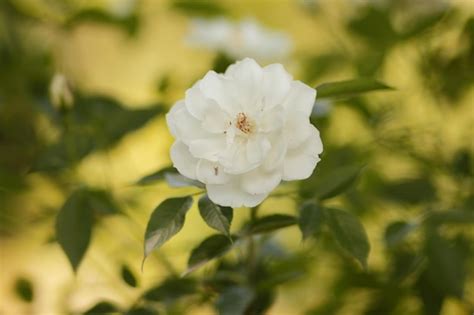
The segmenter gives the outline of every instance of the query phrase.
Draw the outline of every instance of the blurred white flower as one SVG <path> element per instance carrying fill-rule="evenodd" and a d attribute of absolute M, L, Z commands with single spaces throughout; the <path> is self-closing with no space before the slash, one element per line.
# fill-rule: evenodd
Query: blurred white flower
<path fill-rule="evenodd" d="M 49 92 L 51 101 L 54 106 L 59 107 L 63 106 L 69 109 L 73 105 L 74 99 L 73 95 L 70 88 L 67 78 L 61 73 L 55 73 L 50 83 L 49 88 Z"/>
<path fill-rule="evenodd" d="M 272 64 L 262 68 L 254 60 L 247 58 L 230 66 L 223 75 L 210 71 L 199 81 L 186 91 L 185 99 L 177 102 L 166 116 L 170 131 L 176 139 L 171 149 L 171 158 L 174 165 L 182 175 L 192 179 L 196 179 L 205 184 L 210 199 L 219 205 L 235 207 L 245 206 L 252 207 L 261 203 L 282 180 L 286 181 L 304 179 L 310 176 L 319 160 L 319 155 L 323 148 L 318 130 L 310 123 L 309 119 L 316 95 L 316 90 L 299 81 L 295 81 L 281 64 Z"/>
<path fill-rule="evenodd" d="M 232 22 L 223 18 L 211 20 L 199 19 L 193 20 L 190 33 L 187 39 L 190 44 L 197 47 L 201 47 L 222 52 L 235 59 L 241 59 L 247 57 L 253 58 L 261 61 L 280 60 L 288 56 L 291 50 L 291 42 L 288 36 L 283 33 L 269 30 L 265 28 L 252 19 L 246 19 L 239 22 Z"/>
<path fill-rule="evenodd" d="M 136 1 L 134 0 L 108 0 L 108 6 L 109 12 L 115 16 L 120 18 L 124 18 L 130 16 L 133 12 L 135 9 L 136 5 Z"/>

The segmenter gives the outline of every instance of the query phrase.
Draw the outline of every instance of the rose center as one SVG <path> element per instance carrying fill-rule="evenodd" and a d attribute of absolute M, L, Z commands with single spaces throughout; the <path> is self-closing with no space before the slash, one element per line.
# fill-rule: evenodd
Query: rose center
<path fill-rule="evenodd" d="M 250 134 L 253 131 L 254 127 L 253 123 L 251 121 L 246 115 L 247 114 L 240 112 L 242 113 L 238 113 L 236 119 L 236 127 L 244 133 L 246 134 Z"/>

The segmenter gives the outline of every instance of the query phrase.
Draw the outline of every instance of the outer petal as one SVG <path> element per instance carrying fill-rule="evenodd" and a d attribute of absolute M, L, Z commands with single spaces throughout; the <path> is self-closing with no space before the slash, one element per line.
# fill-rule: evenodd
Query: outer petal
<path fill-rule="evenodd" d="M 303 113 L 299 111 L 293 111 L 288 113 L 288 117 L 284 129 L 285 134 L 288 144 L 288 149 L 293 149 L 297 147 L 303 143 L 312 133 L 312 126 L 310 122 L 308 117 Z"/>
<path fill-rule="evenodd" d="M 231 179 L 231 176 L 225 173 L 223 166 L 216 162 L 212 162 L 202 159 L 198 162 L 196 171 L 197 179 L 202 182 L 206 184 L 223 184 L 227 182 Z"/>
<path fill-rule="evenodd" d="M 262 168 L 258 168 L 247 173 L 242 175 L 241 184 L 242 189 L 246 192 L 252 194 L 269 194 L 281 181 L 282 175 L 280 171 L 276 171 L 268 172 Z"/>
<path fill-rule="evenodd" d="M 317 163 L 320 161 L 319 154 L 322 153 L 323 148 L 319 133 L 319 132 L 315 127 L 311 125 L 312 129 L 312 133 L 306 141 L 295 149 L 288 151 L 284 161 L 283 172 L 283 180 L 298 180 L 308 178 L 312 173 Z"/>
<path fill-rule="evenodd" d="M 308 117 L 310 116 L 316 97 L 316 90 L 303 83 L 300 81 L 292 81 L 291 88 L 284 102 L 284 106 L 288 112 L 297 110 L 302 112 Z"/>
<path fill-rule="evenodd" d="M 273 64 L 266 66 L 263 70 L 264 74 L 263 79 L 263 92 L 264 102 L 265 108 L 271 108 L 275 106 L 283 103 L 285 96 L 289 93 L 292 81 L 292 76 L 285 70 L 281 64 Z"/>
<path fill-rule="evenodd" d="M 210 109 L 204 114 L 204 118 L 202 122 L 202 128 L 210 132 L 215 133 L 222 133 L 228 129 L 232 123 L 231 117 L 224 111 L 218 107 Z"/>
<path fill-rule="evenodd" d="M 236 98 L 244 111 L 250 112 L 255 110 L 258 99 L 260 98 L 262 85 L 263 75 L 262 69 L 254 59 L 246 58 L 228 67 L 225 73 L 226 77 L 233 81 L 238 92 L 236 94 Z"/>
<path fill-rule="evenodd" d="M 211 99 L 206 98 L 204 94 L 200 90 L 199 86 L 200 80 L 192 87 L 186 91 L 185 96 L 185 102 L 187 110 L 197 119 L 202 120 L 204 116 L 204 113 L 217 106 L 217 104 Z"/>
<path fill-rule="evenodd" d="M 250 194 L 242 190 L 238 178 L 234 178 L 234 179 L 225 184 L 221 184 L 217 185 L 210 184 L 206 185 L 208 195 L 211 200 L 217 204 L 224 206 L 229 206 L 234 208 L 243 206 L 248 207 L 253 207 L 261 203 L 267 196 L 267 194 Z"/>
<path fill-rule="evenodd" d="M 170 151 L 171 159 L 175 168 L 183 175 L 189 178 L 193 179 L 197 179 L 196 174 L 196 168 L 198 160 L 190 154 L 188 147 L 181 141 L 177 139 L 173 144 Z"/>
<path fill-rule="evenodd" d="M 186 143 L 192 140 L 209 137 L 211 134 L 202 128 L 200 121 L 190 114 L 182 102 L 178 102 L 167 115 L 167 121 L 171 131 L 175 137 L 181 140 Z"/>
<path fill-rule="evenodd" d="M 270 137 L 270 141 L 272 146 L 266 157 L 266 158 L 262 166 L 267 171 L 271 171 L 277 169 L 281 169 L 282 164 L 286 155 L 288 145 L 286 139 L 279 133 L 275 133 Z"/>

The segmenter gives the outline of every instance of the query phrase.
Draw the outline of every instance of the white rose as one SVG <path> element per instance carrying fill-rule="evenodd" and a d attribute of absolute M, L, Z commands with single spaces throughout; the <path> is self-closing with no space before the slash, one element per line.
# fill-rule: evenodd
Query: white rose
<path fill-rule="evenodd" d="M 261 203 L 282 180 L 286 181 L 304 179 L 310 176 L 319 160 L 319 155 L 323 149 L 318 130 L 310 123 L 309 118 L 316 95 L 316 90 L 299 81 L 294 81 L 281 64 L 272 64 L 262 68 L 253 60 L 247 58 L 230 66 L 224 74 L 218 74 L 210 70 L 205 76 L 186 92 L 185 99 L 177 102 L 166 116 L 170 131 L 176 139 L 171 149 L 171 158 L 175 167 L 184 176 L 198 180 L 206 185 L 208 197 L 218 205 L 236 207 L 244 206 L 252 207 Z"/>
<path fill-rule="evenodd" d="M 215 20 L 196 19 L 192 21 L 190 33 L 188 37 L 188 42 L 193 46 L 206 48 L 223 52 L 234 59 L 240 59 L 246 57 L 250 57 L 259 60 L 277 60 L 285 58 L 291 52 L 291 41 L 284 33 L 273 31 L 265 28 L 252 19 L 245 19 L 239 22 L 232 22 L 224 18 L 214 19 Z"/>

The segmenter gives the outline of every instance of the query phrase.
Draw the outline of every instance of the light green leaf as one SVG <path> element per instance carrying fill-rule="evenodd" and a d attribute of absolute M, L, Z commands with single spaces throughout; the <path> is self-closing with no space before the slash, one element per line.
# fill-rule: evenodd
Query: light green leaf
<path fill-rule="evenodd" d="M 359 261 L 364 268 L 367 268 L 367 260 L 370 249 L 370 246 L 366 232 L 363 226 L 360 222 L 357 217 L 348 212 L 337 209 L 325 208 L 325 215 L 331 231 L 339 245 L 347 252 Z"/>
<path fill-rule="evenodd" d="M 229 207 L 222 207 L 213 203 L 206 194 L 199 200 L 198 205 L 201 216 L 207 224 L 207 225 L 216 230 L 221 232 L 229 237 L 230 237 L 230 225 L 232 221 L 233 215 L 233 209 Z"/>
<path fill-rule="evenodd" d="M 319 99 L 326 98 L 345 98 L 354 96 L 358 94 L 380 90 L 392 90 L 394 89 L 384 84 L 373 79 L 367 78 L 359 78 L 361 79 L 356 79 L 344 81 L 325 83 L 321 84 L 316 87 L 317 92 L 317 96 Z"/>
<path fill-rule="evenodd" d="M 93 224 L 93 212 L 88 203 L 87 196 L 83 191 L 80 190 L 73 193 L 67 200 L 61 209 L 57 217 L 55 226 L 56 234 L 56 238 L 69 260 L 74 271 L 76 271 L 89 245 Z"/>
<path fill-rule="evenodd" d="M 152 250 L 161 246 L 174 235 L 180 231 L 184 224 L 186 212 L 190 209 L 193 201 L 191 197 L 187 196 L 188 197 L 171 198 L 164 201 L 154 210 L 150 218 L 145 232 L 144 253 L 145 259 Z"/>
<path fill-rule="evenodd" d="M 350 187 L 358 178 L 361 172 L 362 168 L 359 166 L 355 166 L 346 166 L 335 170 L 328 176 L 327 180 L 324 181 L 324 185 L 318 185 L 315 195 L 318 200 L 322 200 L 331 198 L 336 196 L 342 193 Z"/>
<path fill-rule="evenodd" d="M 258 234 L 270 232 L 283 228 L 297 224 L 297 218 L 293 216 L 289 215 L 277 214 L 273 214 L 275 215 L 271 215 L 259 218 L 249 224 L 248 230 L 249 234 Z"/>
<path fill-rule="evenodd" d="M 138 185 L 145 185 L 152 184 L 165 180 L 165 174 L 168 173 L 177 173 L 177 171 L 174 167 L 170 165 L 143 177 L 135 183 Z"/>
<path fill-rule="evenodd" d="M 219 257 L 225 254 L 229 250 L 233 247 L 233 241 L 230 240 L 225 236 L 218 234 L 211 236 L 207 238 L 194 249 L 192 251 L 188 261 L 188 268 L 185 274 L 189 273 L 211 260 Z"/>
<path fill-rule="evenodd" d="M 304 240 L 311 236 L 315 236 L 319 233 L 324 222 L 324 212 L 322 208 L 317 204 L 313 202 L 309 202 L 302 205 L 298 222 L 299 227 L 302 233 L 302 238 Z"/>

